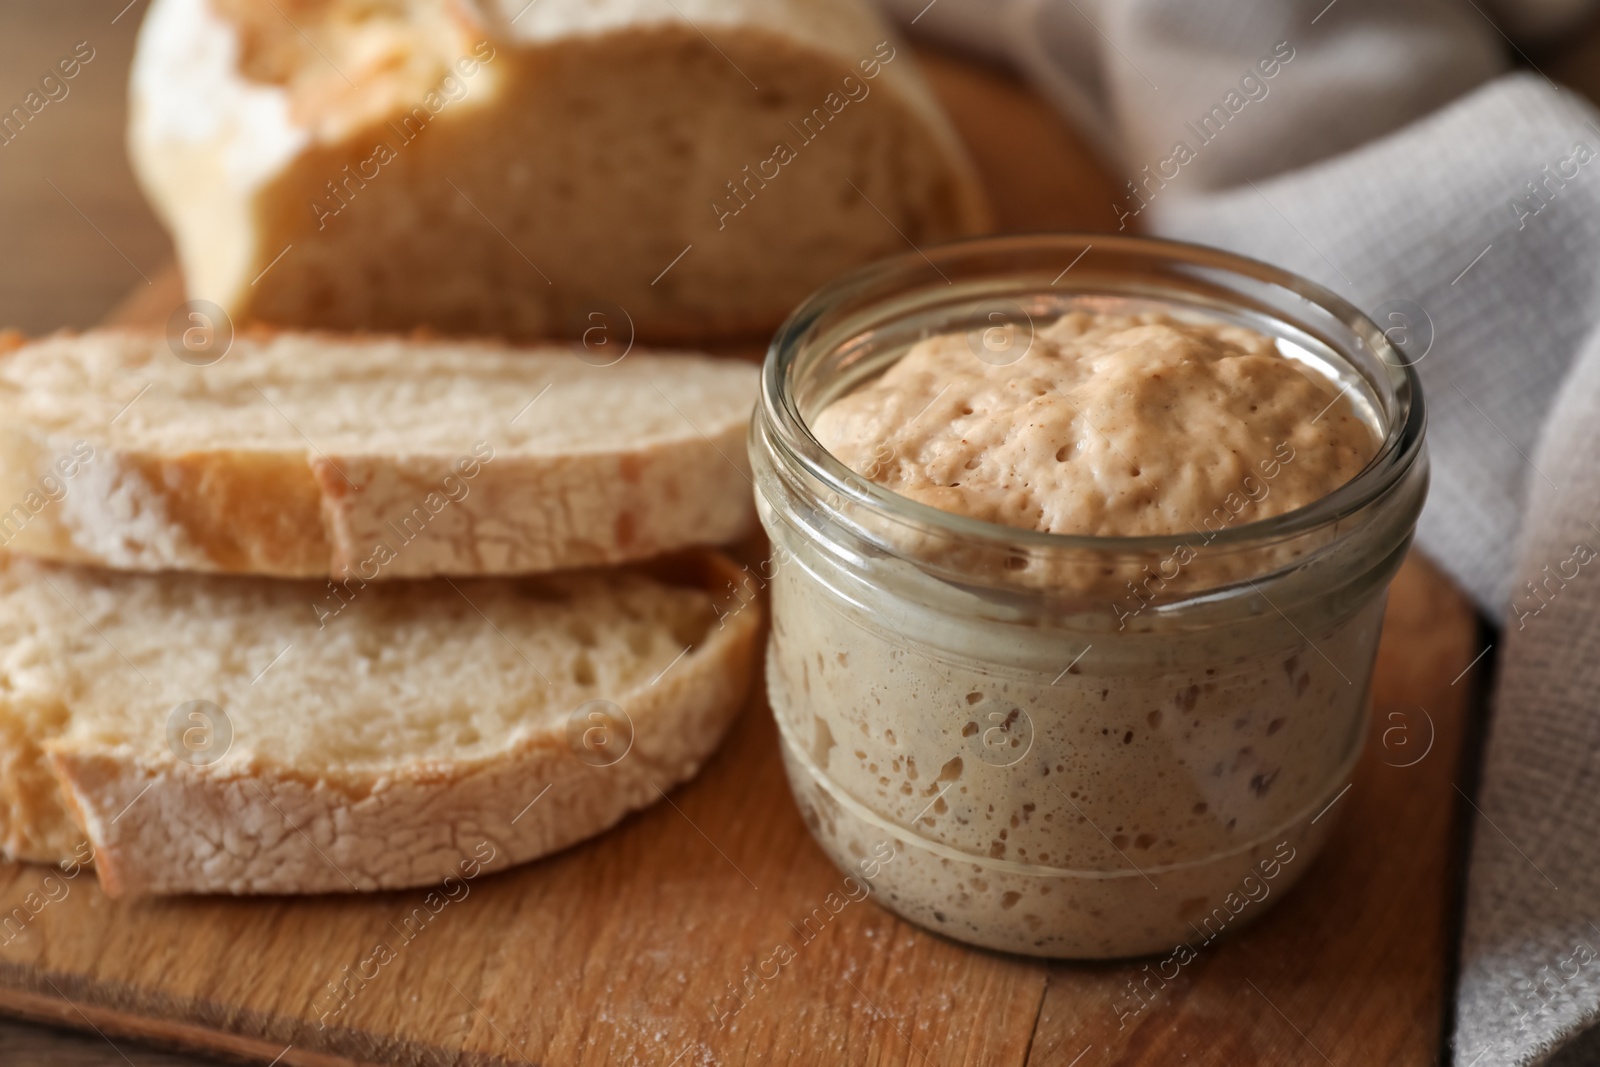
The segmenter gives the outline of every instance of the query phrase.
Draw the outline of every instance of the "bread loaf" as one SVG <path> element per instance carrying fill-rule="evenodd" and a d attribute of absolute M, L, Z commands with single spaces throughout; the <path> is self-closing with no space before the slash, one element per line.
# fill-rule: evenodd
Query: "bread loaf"
<path fill-rule="evenodd" d="M 298 326 L 395 329 L 424 324 L 452 333 L 521 338 L 582 331 L 601 319 L 646 338 L 698 338 L 769 330 L 813 288 L 851 267 L 893 252 L 979 232 L 988 214 L 969 162 L 906 50 L 864 0 L 156 0 L 141 31 L 132 77 L 130 147 L 142 185 L 175 237 L 190 296 L 215 301 L 235 317 Z"/>
<path fill-rule="evenodd" d="M 525 573 L 636 560 L 694 545 L 733 541 L 753 527 L 753 504 L 743 440 L 757 389 L 757 369 L 737 361 L 632 352 L 612 366 L 589 366 L 564 347 L 526 350 L 494 345 L 297 334 L 238 338 L 218 361 L 201 367 L 181 361 L 157 333 L 103 331 L 53 337 L 0 354 L 0 548 L 51 559 L 136 569 L 333 577 L 320 600 L 333 611 L 355 586 L 396 577 Z"/>
<path fill-rule="evenodd" d="M 312 610 L 322 583 L 228 577 L 122 574 L 0 558 L 0 841 L 9 857 L 51 862 L 92 858 L 102 883 L 111 894 L 350 892 L 439 882 L 470 859 L 488 871 L 541 856 L 597 833 L 692 775 L 708 756 L 743 699 L 751 674 L 760 611 L 726 592 L 740 572 L 722 557 L 699 554 L 646 570 L 618 569 L 519 579 L 378 583 L 361 590 L 337 617 L 320 625 Z"/>

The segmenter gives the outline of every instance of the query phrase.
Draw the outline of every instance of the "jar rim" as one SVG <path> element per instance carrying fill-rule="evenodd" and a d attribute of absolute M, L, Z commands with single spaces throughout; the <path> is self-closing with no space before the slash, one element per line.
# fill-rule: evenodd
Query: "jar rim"
<path fill-rule="evenodd" d="M 851 271 L 820 288 L 799 305 L 775 334 L 763 363 L 759 416 L 773 432 L 766 435 L 773 449 L 828 490 L 855 504 L 973 544 L 1044 551 L 1140 553 L 1170 551 L 1192 539 L 1188 532 L 1131 536 L 1056 533 L 1002 524 L 939 509 L 895 492 L 848 468 L 820 442 L 803 416 L 790 385 L 790 372 L 814 339 L 820 321 L 846 302 L 882 287 L 896 292 L 895 281 L 919 274 L 936 274 L 950 284 L 945 270 L 976 258 L 1051 253 L 1085 255 L 1093 248 L 1214 271 L 1264 285 L 1328 314 L 1362 344 L 1385 371 L 1382 381 L 1395 407 L 1377 452 L 1360 472 L 1330 493 L 1294 510 L 1228 527 L 1208 536 L 1211 547 L 1246 547 L 1306 534 L 1364 510 L 1400 483 L 1422 454 L 1427 414 L 1415 362 L 1404 358 L 1377 324 L 1348 301 L 1322 285 L 1259 260 L 1199 244 L 1150 237 L 1081 232 L 1058 232 L 972 238 L 896 255 Z M 1287 326 L 1301 325 L 1282 315 L 1271 316 Z"/>

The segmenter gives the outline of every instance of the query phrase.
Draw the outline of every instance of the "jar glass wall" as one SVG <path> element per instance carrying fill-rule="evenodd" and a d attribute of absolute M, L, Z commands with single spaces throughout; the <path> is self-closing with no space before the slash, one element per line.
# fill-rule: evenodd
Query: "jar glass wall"
<path fill-rule="evenodd" d="M 841 868 L 870 877 L 875 898 L 918 924 L 978 945 L 1045 956 L 1112 957 L 1198 946 L 1253 919 L 1306 871 L 1338 813 L 1317 817 L 1347 783 L 1362 743 L 1386 586 L 1405 555 L 1427 486 L 1423 408 L 1415 374 L 1374 325 L 1330 292 L 1262 264 L 1192 245 L 1095 235 L 983 239 L 884 262 L 841 280 L 802 305 L 773 342 L 751 440 L 761 517 L 774 546 L 768 688 L 795 797 L 816 839 Z M 1312 505 L 1258 522 L 1225 501 L 1180 536 L 1123 538 L 1066 536 L 1001 526 L 939 511 L 897 495 L 842 466 L 813 437 L 808 422 L 828 403 L 876 376 L 921 338 L 964 332 L 978 360 L 1020 359 L 1036 330 L 1068 310 L 1151 311 L 1239 323 L 1274 338 L 1281 353 L 1332 379 L 1382 443 L 1360 475 Z"/>

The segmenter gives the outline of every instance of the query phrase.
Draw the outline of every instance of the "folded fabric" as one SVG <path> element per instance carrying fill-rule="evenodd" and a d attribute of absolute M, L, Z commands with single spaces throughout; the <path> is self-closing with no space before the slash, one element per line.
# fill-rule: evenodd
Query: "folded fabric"
<path fill-rule="evenodd" d="M 1537 449 L 1516 576 L 1517 595 L 1506 620 L 1501 670 L 1478 804 L 1483 810 L 1473 842 L 1456 1025 L 1457 1063 L 1463 1067 L 1546 1063 L 1582 1067 L 1600 1063 L 1600 913 L 1600 859 L 1593 829 L 1600 824 L 1600 715 L 1596 714 L 1600 680 L 1600 407 L 1600 338 L 1589 338 L 1564 386 Z"/>
<path fill-rule="evenodd" d="M 1419 543 L 1496 618 L 1513 597 L 1515 547 L 1528 483 L 1539 478 L 1529 462 L 1545 417 L 1582 340 L 1600 318 L 1600 130 L 1600 112 L 1535 75 L 1513 74 L 1496 79 L 1404 129 L 1311 167 L 1210 194 L 1153 201 L 1154 228 L 1166 234 L 1230 248 L 1278 263 L 1328 286 L 1406 338 L 1426 390 L 1433 485 L 1419 528 Z"/>
<path fill-rule="evenodd" d="M 1094 139 L 1126 181 L 1107 218 L 1118 225 L 1235 249 L 1317 279 L 1372 315 L 1417 366 L 1427 391 L 1434 484 L 1417 540 L 1506 630 L 1469 873 L 1454 1052 L 1460 1067 L 1597 1063 L 1600 1059 L 1600 934 L 1584 902 L 1600 893 L 1600 854 L 1591 844 L 1600 813 L 1600 470 L 1600 111 L 1537 72 L 1503 74 L 1518 46 L 1503 35 L 1550 36 L 1590 14 L 1593 0 L 1326 0 L 1308 5 L 1260 0 L 884 0 L 918 31 L 1009 58 Z"/>

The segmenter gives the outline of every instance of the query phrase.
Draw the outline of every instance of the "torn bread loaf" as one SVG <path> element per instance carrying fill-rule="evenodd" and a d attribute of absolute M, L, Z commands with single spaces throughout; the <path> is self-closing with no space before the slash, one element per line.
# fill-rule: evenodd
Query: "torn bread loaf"
<path fill-rule="evenodd" d="M 397 577 L 529 573 L 642 559 L 694 545 L 730 542 L 754 527 L 744 439 L 757 388 L 757 369 L 741 362 L 635 351 L 609 367 L 587 364 L 566 347 L 535 348 L 294 334 L 237 338 L 219 361 L 203 367 L 179 361 L 158 333 L 102 331 L 59 335 L 0 353 L 0 508 L 0 548 L 44 558 L 134 569 L 335 577 L 339 588 Z"/>
<path fill-rule="evenodd" d="M 175 238 L 190 296 L 215 301 L 235 318 L 295 326 L 393 329 L 425 324 L 449 333 L 520 338 L 581 333 L 600 315 L 644 338 L 699 338 L 770 330 L 811 290 L 849 268 L 893 252 L 981 232 L 989 217 L 973 168 L 907 52 L 866 0 L 235 0 L 154 0 L 143 26 L 132 73 L 130 149 L 142 185 Z"/>
<path fill-rule="evenodd" d="M 760 609 L 725 597 L 739 570 L 724 558 L 704 552 L 642 569 L 615 569 L 530 578 L 375 584 L 360 591 L 335 618 L 319 621 L 311 605 L 322 597 L 321 583 L 227 577 L 122 574 L 0 558 L 0 734 L 6 741 L 0 776 L 0 840 L 11 857 L 52 862 L 92 855 L 102 885 L 112 894 L 349 892 L 435 883 L 473 858 L 492 870 L 550 853 L 605 829 L 696 772 L 740 706 L 750 680 Z"/>

